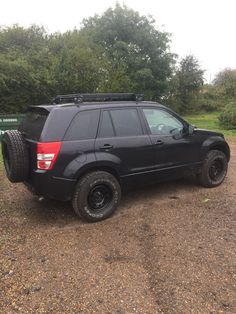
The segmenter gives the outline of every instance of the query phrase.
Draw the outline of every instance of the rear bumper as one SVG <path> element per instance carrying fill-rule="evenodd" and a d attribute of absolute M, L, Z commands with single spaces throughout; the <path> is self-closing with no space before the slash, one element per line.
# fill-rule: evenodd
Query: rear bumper
<path fill-rule="evenodd" d="M 25 182 L 24 183 L 31 192 L 40 196 L 42 196 L 46 198 L 65 201 L 71 200 L 73 195 L 76 183 L 76 182 L 77 181 L 68 179 L 56 177 L 51 176 L 50 173 L 43 171 L 39 170 L 35 170 L 32 174 L 30 179 Z"/>

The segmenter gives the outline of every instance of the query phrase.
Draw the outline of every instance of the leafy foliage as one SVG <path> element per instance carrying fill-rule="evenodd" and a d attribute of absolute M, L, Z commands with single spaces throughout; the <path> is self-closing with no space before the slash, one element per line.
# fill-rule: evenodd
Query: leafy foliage
<path fill-rule="evenodd" d="M 188 55 L 180 61 L 180 65 L 179 69 L 176 74 L 178 80 L 179 86 L 179 92 L 184 96 L 197 92 L 203 84 L 204 82 L 203 76 L 204 72 L 200 67 L 197 59 L 192 55 Z"/>
<path fill-rule="evenodd" d="M 232 129 L 236 129 L 236 102 L 232 102 L 227 105 L 226 106 L 221 114 L 220 113 L 219 119 L 221 126 L 228 130 Z"/>
<path fill-rule="evenodd" d="M 142 93 L 151 98 L 162 95 L 168 90 L 168 80 L 171 76 L 174 62 L 174 55 L 169 52 L 169 34 L 156 29 L 154 20 L 145 16 L 141 16 L 136 12 L 124 6 L 117 4 L 114 9 L 110 8 L 101 16 L 97 16 L 84 20 L 81 32 L 103 47 L 109 64 L 106 74 L 106 79 L 103 86 L 101 86 L 101 90 L 110 90 L 114 92 L 123 91 L 132 91 Z"/>
<path fill-rule="evenodd" d="M 102 48 L 92 43 L 77 31 L 58 34 L 48 35 L 43 28 L 39 28 L 35 26 L 25 29 L 15 25 L 13 28 L 1 29 L 0 36 L 0 100 L 1 112 L 21 112 L 30 104 L 37 104 L 49 102 L 55 94 L 79 92 L 91 92 L 96 91 L 103 78 L 102 74 L 107 62 L 104 58 Z"/>
<path fill-rule="evenodd" d="M 48 38 L 43 28 L 39 28 L 35 26 L 25 29 L 16 25 L 13 28 L 1 29 L 0 36 L 0 100 L 1 112 L 18 112 L 23 110 L 25 106 L 39 102 L 43 102 L 46 100 L 53 82 L 52 72 L 50 70 L 51 66 L 53 63 L 53 56 L 47 48 L 47 44 Z"/>
<path fill-rule="evenodd" d="M 185 112 L 192 111 L 193 107 L 197 106 L 200 96 L 200 92 L 204 82 L 204 78 L 203 77 L 204 71 L 201 69 L 197 59 L 192 55 L 188 55 L 180 61 L 179 67 L 176 72 L 171 81 L 172 88 L 171 92 L 171 96 L 169 97 L 168 102 L 174 109 L 180 112 Z"/>
<path fill-rule="evenodd" d="M 181 60 L 179 68 L 175 68 L 176 55 L 170 52 L 169 46 L 170 42 L 170 35 L 156 27 L 155 21 L 151 17 L 143 16 L 124 5 L 117 4 L 114 9 L 110 8 L 101 16 L 96 15 L 84 21 L 80 30 L 75 30 L 64 33 L 48 34 L 43 27 L 33 26 L 28 28 L 24 28 L 17 25 L 7 28 L 0 28 L 0 112 L 16 113 L 21 112 L 29 105 L 34 105 L 48 102 L 57 94 L 84 92 L 130 92 L 143 93 L 146 99 L 165 101 L 173 108 L 181 112 L 190 111 L 197 104 L 203 82 L 203 72 L 199 66 L 198 61 L 191 55 Z"/>
<path fill-rule="evenodd" d="M 236 70 L 234 69 L 229 69 L 227 68 L 217 74 L 213 82 L 214 88 L 215 86 L 215 91 L 218 96 L 224 99 L 232 100 L 235 99 L 236 95 Z"/>

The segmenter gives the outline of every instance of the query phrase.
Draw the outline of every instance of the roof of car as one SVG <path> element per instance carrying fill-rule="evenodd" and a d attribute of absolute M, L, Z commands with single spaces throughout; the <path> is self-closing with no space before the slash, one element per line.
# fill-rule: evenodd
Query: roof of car
<path fill-rule="evenodd" d="M 137 101 L 139 102 L 133 101 L 106 101 L 104 102 L 85 102 L 77 104 L 77 103 L 54 104 L 32 106 L 29 108 L 42 108 L 48 110 L 46 111 L 50 111 L 55 108 L 61 108 L 76 107 L 84 109 L 99 109 L 110 108 L 136 106 L 134 107 L 151 106 L 166 107 L 156 102 L 150 101 Z"/>

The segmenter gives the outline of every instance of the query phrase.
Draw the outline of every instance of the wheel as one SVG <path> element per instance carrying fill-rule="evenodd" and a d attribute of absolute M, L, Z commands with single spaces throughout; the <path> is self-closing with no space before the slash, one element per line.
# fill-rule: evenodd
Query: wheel
<path fill-rule="evenodd" d="M 29 171 L 29 154 L 26 142 L 24 138 L 20 132 L 16 130 L 12 130 L 10 131 L 6 131 L 3 137 L 2 142 L 2 152 L 4 164 L 6 172 L 8 179 L 12 182 L 22 182 L 28 177 Z"/>
<path fill-rule="evenodd" d="M 87 174 L 80 179 L 76 187 L 72 202 L 73 207 L 76 214 L 84 220 L 91 222 L 95 222 L 103 220 L 111 216 L 114 212 L 118 206 L 121 198 L 121 190 L 120 185 L 115 177 L 109 173 L 104 171 L 95 171 Z"/>
<path fill-rule="evenodd" d="M 206 187 L 215 187 L 219 185 L 223 182 L 225 177 L 227 173 L 228 165 L 227 157 L 226 156 L 223 152 L 216 150 L 212 150 L 210 151 L 209 151 L 204 162 L 203 166 L 199 175 L 199 180 L 201 184 L 202 185 Z"/>

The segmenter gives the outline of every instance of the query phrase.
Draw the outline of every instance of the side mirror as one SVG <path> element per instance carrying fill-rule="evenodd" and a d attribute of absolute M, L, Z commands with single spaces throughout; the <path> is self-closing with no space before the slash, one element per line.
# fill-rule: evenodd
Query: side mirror
<path fill-rule="evenodd" d="M 196 127 L 193 125 L 189 125 L 188 128 L 188 134 L 191 135 L 193 134 Z"/>

